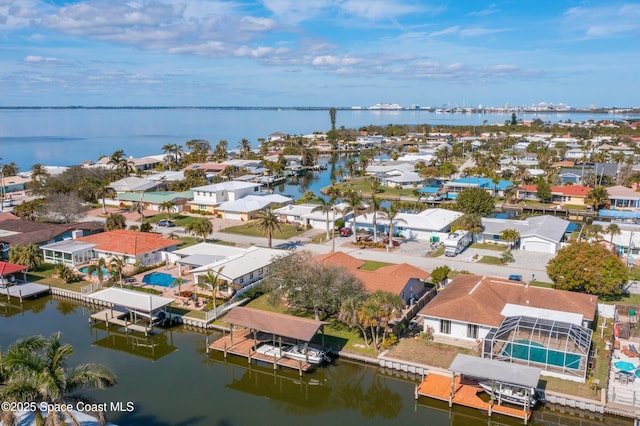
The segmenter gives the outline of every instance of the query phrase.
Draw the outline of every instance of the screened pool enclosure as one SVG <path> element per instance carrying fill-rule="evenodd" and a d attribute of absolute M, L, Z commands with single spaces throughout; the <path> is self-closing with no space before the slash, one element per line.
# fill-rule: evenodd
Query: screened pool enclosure
<path fill-rule="evenodd" d="M 483 346 L 483 357 L 486 358 L 518 363 L 541 368 L 544 374 L 565 379 L 581 382 L 586 380 L 587 369 L 592 336 L 592 330 L 576 324 L 561 321 L 523 316 L 513 316 L 505 318 L 500 327 L 491 329 L 485 338 Z"/>

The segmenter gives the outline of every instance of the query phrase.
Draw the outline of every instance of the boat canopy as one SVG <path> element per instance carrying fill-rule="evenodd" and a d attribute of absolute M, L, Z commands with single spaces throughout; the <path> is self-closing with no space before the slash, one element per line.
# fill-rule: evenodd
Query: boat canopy
<path fill-rule="evenodd" d="M 120 288 L 111 287 L 94 293 L 88 296 L 96 300 L 144 313 L 149 313 L 169 305 L 175 301 L 174 299 Z"/>
<path fill-rule="evenodd" d="M 235 307 L 228 312 L 222 320 L 228 323 L 284 337 L 288 337 L 307 342 L 311 340 L 320 328 L 324 325 L 329 323 L 309 319 L 244 307 Z"/>
<path fill-rule="evenodd" d="M 480 379 L 484 379 L 531 388 L 537 387 L 541 373 L 541 369 L 507 362 L 488 359 L 462 354 L 458 354 L 448 369 L 449 371 Z"/>

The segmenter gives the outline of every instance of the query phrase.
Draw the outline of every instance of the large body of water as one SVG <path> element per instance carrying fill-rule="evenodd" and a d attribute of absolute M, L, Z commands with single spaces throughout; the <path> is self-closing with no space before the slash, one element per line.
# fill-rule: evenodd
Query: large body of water
<path fill-rule="evenodd" d="M 416 402 L 413 392 L 418 379 L 393 377 L 378 368 L 342 360 L 299 378 L 297 373 L 281 370 L 274 372 L 270 366 L 248 365 L 246 359 L 229 359 L 226 363 L 220 353 L 205 354 L 205 336 L 178 327 L 168 330 L 161 336 L 144 339 L 107 330 L 88 324 L 89 310 L 72 303 L 47 297 L 26 303 L 23 309 L 3 303 L 0 307 L 0 346 L 3 350 L 18 338 L 39 334 L 48 336 L 60 330 L 63 342 L 73 344 L 75 351 L 70 361 L 72 365 L 89 362 L 103 364 L 117 375 L 118 385 L 107 390 L 86 393 L 100 402 L 133 402 L 132 412 L 107 412 L 108 421 L 121 425 L 189 425 L 291 425 L 320 426 L 350 424 L 385 425 L 519 425 L 522 421 L 498 416 L 490 419 L 484 413 L 459 407 L 449 410 L 446 404 L 422 398 Z M 610 416 L 595 418 L 585 414 L 581 417 L 562 414 L 544 408 L 535 411 L 531 425 L 631 425 L 630 421 Z"/>
<path fill-rule="evenodd" d="M 74 165 L 86 160 L 96 160 L 103 155 L 109 155 L 119 149 L 123 149 L 127 155 L 136 157 L 161 153 L 161 147 L 168 143 L 183 144 L 190 139 L 206 139 L 214 146 L 222 139 L 229 141 L 229 149 L 235 149 L 241 139 L 246 138 L 257 148 L 259 139 L 277 131 L 290 134 L 306 134 L 330 129 L 329 113 L 325 110 L 231 110 L 209 109 L 0 109 L 0 162 L 14 162 L 23 170 L 29 170 L 34 163 L 42 163 L 46 165 Z M 474 114 L 452 113 L 447 114 L 416 110 L 388 111 L 364 110 L 339 110 L 337 114 L 336 127 L 357 128 L 371 124 L 385 126 L 389 124 L 470 125 L 482 125 L 485 120 L 489 123 L 502 123 L 510 118 L 511 114 Z M 549 122 L 631 118 L 625 115 L 584 113 L 539 113 L 517 115 L 523 119 L 539 118 Z"/>

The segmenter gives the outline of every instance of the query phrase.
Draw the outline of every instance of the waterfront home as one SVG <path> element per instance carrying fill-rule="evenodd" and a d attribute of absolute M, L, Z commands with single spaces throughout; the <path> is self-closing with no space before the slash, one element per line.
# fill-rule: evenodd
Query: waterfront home
<path fill-rule="evenodd" d="M 616 209 L 630 209 L 634 210 L 640 208 L 640 192 L 631 188 L 623 186 L 614 186 L 607 188 L 611 208 Z"/>
<path fill-rule="evenodd" d="M 127 159 L 129 164 L 138 171 L 143 171 L 154 170 L 163 162 L 162 157 L 164 156 L 147 156 L 139 158 L 130 157 Z M 110 157 L 106 156 L 102 156 L 96 163 L 85 164 L 85 166 L 92 167 L 100 167 L 112 169 L 115 167 L 114 165 L 109 163 Z"/>
<path fill-rule="evenodd" d="M 547 253 L 555 253 L 562 247 L 562 243 L 567 239 L 571 223 L 568 221 L 554 216 L 544 215 L 518 220 L 495 218 L 481 218 L 483 231 L 475 236 L 478 242 L 490 242 L 504 244 L 511 244 L 512 242 L 501 240 L 500 235 L 506 229 L 513 229 L 517 231 L 520 236 L 519 240 L 515 242 L 515 246 L 522 250 Z"/>
<path fill-rule="evenodd" d="M 73 267 L 77 267 L 98 258 L 104 258 L 108 260 L 114 257 L 122 258 L 124 265 L 133 265 L 137 263 L 141 265 L 151 265 L 159 263 L 165 259 L 162 253 L 175 250 L 180 241 L 164 238 L 161 234 L 141 232 L 129 230 L 114 230 L 92 235 L 77 237 L 73 239 L 49 244 L 41 246 L 45 263 L 63 263 Z"/>
<path fill-rule="evenodd" d="M 396 217 L 393 224 L 393 229 L 394 235 L 399 235 L 408 239 L 431 240 L 435 235 L 441 240 L 447 237 L 450 231 L 452 223 L 457 219 L 463 215 L 463 213 L 446 209 L 435 208 L 424 210 L 417 214 L 411 213 L 399 213 Z M 355 218 L 356 224 L 356 230 L 362 230 L 366 232 L 373 233 L 373 215 L 369 213 L 365 215 L 360 215 Z M 377 214 L 376 227 L 378 233 L 388 233 L 390 228 L 388 220 L 382 219 L 380 214 Z M 354 218 L 348 218 L 346 227 L 350 227 L 353 222 Z"/>
<path fill-rule="evenodd" d="M 484 189 L 493 196 L 504 196 L 509 189 L 513 187 L 513 182 L 506 180 L 500 180 L 496 183 L 492 179 L 484 177 L 478 177 L 469 176 L 462 178 L 453 180 L 444 184 L 442 191 L 448 199 L 455 199 L 458 193 L 462 192 L 465 188 L 476 187 Z"/>
<path fill-rule="evenodd" d="M 189 210 L 191 206 L 187 203 L 193 199 L 193 191 L 174 192 L 172 191 L 165 191 L 161 192 L 123 193 L 116 196 L 116 201 L 123 207 L 134 205 L 142 202 L 143 209 L 152 211 L 161 212 L 163 203 L 168 202 L 173 204 L 170 213 L 175 213 Z"/>
<path fill-rule="evenodd" d="M 257 183 L 244 182 L 238 181 L 229 181 L 192 188 L 194 196 L 192 201 L 190 202 L 192 210 L 208 211 L 215 214 L 217 206 L 224 202 L 236 201 L 248 195 L 259 194 L 261 185 Z"/>
<path fill-rule="evenodd" d="M 18 192 L 27 190 L 27 186 L 31 181 L 32 178 L 18 175 L 14 176 L 4 176 L 0 181 L 0 192 L 5 198 L 5 203 L 7 202 L 7 198 L 11 199 L 11 195 L 7 196 L 6 194 L 10 194 L 13 192 Z"/>
<path fill-rule="evenodd" d="M 246 291 L 259 285 L 267 273 L 270 265 L 279 257 L 291 255 L 291 251 L 286 251 L 253 246 L 247 249 L 229 251 L 227 256 L 221 259 L 217 259 L 211 262 L 195 268 L 191 270 L 195 282 L 198 283 L 206 282 L 206 278 L 207 274 L 212 273 L 218 276 L 221 281 L 221 289 L 222 293 L 228 296 Z M 185 265 L 189 262 L 196 263 L 187 257 L 177 262 Z M 210 250 L 208 256 L 212 256 Z"/>
<path fill-rule="evenodd" d="M 322 205 L 316 204 L 289 204 L 273 211 L 278 215 L 280 222 L 295 224 L 305 227 L 309 227 L 320 230 L 327 230 L 327 214 L 320 209 Z M 335 205 L 329 213 L 328 225 L 330 230 L 334 227 L 337 220 L 344 219 L 352 217 L 352 213 L 345 215 L 341 212 L 348 206 L 344 203 L 340 203 Z"/>
<path fill-rule="evenodd" d="M 210 181 L 214 177 L 219 175 L 229 166 L 225 163 L 209 162 L 206 163 L 193 163 L 185 167 L 182 171 L 197 170 L 203 170 L 206 176 Z"/>
<path fill-rule="evenodd" d="M 592 188 L 580 185 L 568 185 L 564 186 L 551 186 L 551 202 L 562 205 L 567 204 L 582 206 L 587 204 L 588 194 Z M 524 200 L 539 200 L 537 192 L 538 192 L 537 185 L 524 185 L 518 188 L 517 195 L 518 198 Z"/>
<path fill-rule="evenodd" d="M 247 195 L 237 200 L 224 202 L 215 207 L 214 213 L 221 216 L 223 218 L 244 221 L 255 219 L 260 211 L 270 208 L 274 209 L 293 202 L 291 198 L 278 194 L 266 194 L 262 195 Z"/>
<path fill-rule="evenodd" d="M 58 224 L 43 222 L 28 221 L 16 217 L 9 213 L 0 215 L 0 243 L 3 247 L 3 252 L 7 252 L 9 247 L 13 247 L 17 245 L 23 245 L 34 244 L 39 246 L 45 244 L 72 238 L 75 235 L 86 235 L 104 231 L 104 224 L 100 222 L 82 222 L 66 224 Z"/>
<path fill-rule="evenodd" d="M 337 265 L 343 267 L 361 281 L 366 291 L 370 293 L 380 290 L 387 291 L 399 296 L 403 301 L 406 306 L 411 305 L 416 301 L 430 288 L 426 283 L 430 273 L 407 263 L 387 265 L 372 271 L 364 270 L 360 269 L 366 262 L 362 260 L 355 258 L 343 252 L 338 251 L 316 256 L 315 259 L 327 265 Z"/>
<path fill-rule="evenodd" d="M 441 292 L 417 314 L 423 318 L 424 332 L 453 345 L 457 341 L 482 343 L 483 357 L 528 363 L 543 368 L 543 374 L 584 382 L 586 376 L 593 324 L 596 318 L 598 297 L 592 295 L 533 286 L 523 283 L 500 278 L 466 274 L 460 274 L 450 281 Z"/>
<path fill-rule="evenodd" d="M 576 165 L 572 168 L 562 168 L 558 174 L 563 184 L 569 183 L 572 184 L 577 184 L 582 183 L 584 177 L 588 175 L 592 175 L 595 177 L 597 184 L 601 184 L 606 177 L 610 181 L 615 181 L 618 174 L 618 163 L 590 163 L 588 164 Z"/>

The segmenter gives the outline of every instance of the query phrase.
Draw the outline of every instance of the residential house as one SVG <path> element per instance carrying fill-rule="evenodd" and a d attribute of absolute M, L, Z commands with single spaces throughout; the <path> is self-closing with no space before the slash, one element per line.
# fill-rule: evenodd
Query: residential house
<path fill-rule="evenodd" d="M 618 163 L 589 163 L 591 164 L 576 165 L 572 168 L 561 168 L 558 174 L 563 183 L 577 184 L 582 183 L 584 177 L 588 175 L 592 175 L 597 185 L 605 181 L 605 179 L 611 182 L 615 182 L 618 174 Z"/>
<path fill-rule="evenodd" d="M 435 208 L 431 209 L 426 209 L 417 214 L 411 213 L 399 213 L 396 217 L 393 224 L 393 233 L 409 239 L 429 240 L 435 236 L 439 237 L 441 240 L 447 237 L 450 231 L 452 223 L 457 219 L 463 215 L 463 213 L 446 209 Z M 369 213 L 365 215 L 360 215 L 356 217 L 356 230 L 364 230 L 373 233 L 373 215 Z M 389 221 L 383 219 L 379 213 L 376 219 L 376 226 L 377 232 L 385 233 L 389 233 Z M 349 218 L 347 221 L 349 227 L 353 222 L 353 218 Z"/>
<path fill-rule="evenodd" d="M 207 211 L 211 213 L 215 212 L 217 206 L 224 202 L 236 201 L 248 195 L 259 194 L 261 185 L 256 183 L 233 181 L 218 183 L 192 188 L 194 198 L 190 203 L 193 210 Z"/>
<path fill-rule="evenodd" d="M 580 185 L 568 185 L 564 186 L 551 186 L 551 202 L 562 205 L 567 204 L 582 206 L 587 204 L 588 193 L 590 192 L 591 188 Z M 537 185 L 524 185 L 518 188 L 517 197 L 522 200 L 539 200 L 538 194 Z"/>
<path fill-rule="evenodd" d="M 18 175 L 13 176 L 4 176 L 0 182 L 0 193 L 6 197 L 4 201 L 7 202 L 7 199 L 11 199 L 11 192 L 18 192 L 27 190 L 27 186 L 31 181 L 32 178 Z"/>
<path fill-rule="evenodd" d="M 511 243 L 500 239 L 500 235 L 506 229 L 515 229 L 520 235 L 519 241 L 516 241 L 516 246 L 523 250 L 536 252 L 555 253 L 562 247 L 562 243 L 566 240 L 568 231 L 570 228 L 571 222 L 565 220 L 554 216 L 546 215 L 519 220 L 492 218 L 482 218 L 483 231 L 475 237 L 481 242 L 489 242 L 505 244 Z"/>
<path fill-rule="evenodd" d="M 492 195 L 505 196 L 506 192 L 513 187 L 513 182 L 506 180 L 500 180 L 496 182 L 489 178 L 468 176 L 468 177 L 453 180 L 443 185 L 442 193 L 445 193 L 447 198 L 451 199 L 455 199 L 460 192 L 467 188 L 476 187 L 484 189 Z"/>
<path fill-rule="evenodd" d="M 146 191 L 156 190 L 161 186 L 161 182 L 156 182 L 149 179 L 134 176 L 130 176 L 113 182 L 109 184 L 109 187 L 113 188 L 118 194 L 130 192 L 140 193 Z"/>
<path fill-rule="evenodd" d="M 323 230 L 327 230 L 327 214 L 321 210 L 319 204 L 289 204 L 273 211 L 278 215 L 280 222 L 296 224 L 305 227 L 310 227 L 316 229 Z M 328 216 L 329 229 L 335 227 L 335 221 L 352 216 L 352 213 L 348 215 L 343 215 L 342 211 L 347 205 L 343 203 L 334 205 Z"/>
<path fill-rule="evenodd" d="M 609 194 L 610 206 L 614 209 L 640 209 L 640 192 L 624 186 L 607 187 L 607 193 Z"/>
<path fill-rule="evenodd" d="M 48 263 L 64 263 L 73 267 L 77 267 L 94 259 L 118 257 L 122 258 L 125 265 L 153 265 L 165 260 L 163 252 L 175 250 L 180 241 L 165 238 L 160 234 L 134 231 L 130 230 L 114 230 L 101 233 L 53 243 L 42 246 L 44 261 Z"/>
<path fill-rule="evenodd" d="M 142 202 L 143 208 L 146 210 L 161 212 L 163 203 L 168 202 L 172 203 L 171 213 L 175 213 L 189 210 L 191 206 L 187 203 L 193 199 L 193 191 L 174 192 L 172 191 L 166 191 L 162 192 L 143 192 L 139 194 L 137 193 L 125 193 L 117 195 L 115 199 L 119 202 L 121 207 L 133 205 Z"/>
<path fill-rule="evenodd" d="M 587 360 L 589 355 L 592 331 L 597 311 L 598 296 L 581 293 L 531 286 L 524 283 L 500 278 L 467 274 L 459 274 L 443 290 L 417 314 L 423 318 L 424 331 L 431 334 L 437 338 L 444 337 L 449 341 L 462 341 L 479 343 L 484 339 L 483 352 L 485 356 L 494 352 L 494 341 L 500 339 L 508 340 L 512 347 L 519 342 L 517 333 L 520 327 L 529 345 L 528 327 L 521 323 L 539 324 L 538 329 L 543 338 L 557 340 L 562 330 L 572 330 L 573 341 L 567 335 L 568 340 L 559 349 L 572 353 L 570 358 L 579 360 L 574 367 L 559 367 L 532 357 L 527 353 L 525 359 L 519 359 L 515 356 L 508 356 L 512 362 L 535 362 L 541 366 L 547 375 L 580 381 L 585 381 Z"/>
<path fill-rule="evenodd" d="M 194 268 L 191 272 L 194 278 L 194 282 L 198 283 L 205 282 L 207 273 L 212 272 L 218 276 L 222 283 L 222 289 L 226 288 L 227 295 L 240 294 L 259 285 L 267 273 L 270 265 L 278 258 L 292 253 L 288 251 L 258 247 L 254 246 L 240 252 L 236 251 L 226 257 L 204 265 Z M 186 263 L 188 258 L 178 261 L 182 263 Z"/>
<path fill-rule="evenodd" d="M 226 219 L 246 221 L 256 218 L 259 212 L 268 208 L 275 209 L 293 202 L 291 198 L 278 194 L 266 194 L 264 195 L 248 195 L 234 201 L 229 201 L 223 202 L 215 207 L 214 213 L 219 215 Z"/>
<path fill-rule="evenodd" d="M 403 301 L 405 305 L 411 305 L 421 297 L 430 287 L 425 284 L 430 274 L 428 272 L 406 263 L 384 266 L 373 271 L 364 270 L 360 269 L 366 262 L 353 257 L 343 252 L 338 251 L 316 256 L 315 259 L 327 265 L 337 265 L 342 266 L 362 282 L 364 287 L 367 292 L 372 293 L 379 290 L 387 291 L 399 296 Z"/>

